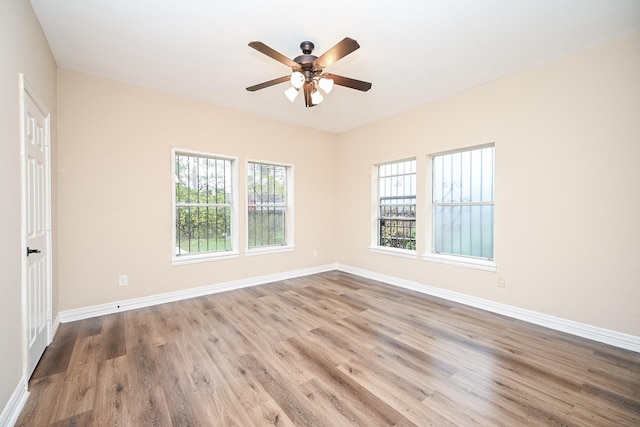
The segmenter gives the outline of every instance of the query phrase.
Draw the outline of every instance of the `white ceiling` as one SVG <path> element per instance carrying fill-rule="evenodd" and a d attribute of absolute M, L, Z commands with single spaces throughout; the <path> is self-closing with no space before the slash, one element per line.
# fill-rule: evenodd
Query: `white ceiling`
<path fill-rule="evenodd" d="M 314 2 L 282 0 L 217 1 L 213 0 L 31 0 L 59 67 L 79 71 L 300 125 L 337 133 L 392 115 L 578 50 L 621 34 L 640 29 L 640 0 L 325 0 Z M 251 41 L 261 41 L 291 59 L 301 54 L 299 43 L 304 40 L 313 41 L 316 47 L 313 53 L 319 56 L 346 36 L 356 39 L 362 47 L 329 67 L 326 71 L 374 83 L 367 93 L 337 86 L 321 105 L 307 109 L 301 96 L 292 104 L 283 95 L 287 83 L 248 93 L 246 87 L 290 73 L 288 67 L 246 46 Z"/>

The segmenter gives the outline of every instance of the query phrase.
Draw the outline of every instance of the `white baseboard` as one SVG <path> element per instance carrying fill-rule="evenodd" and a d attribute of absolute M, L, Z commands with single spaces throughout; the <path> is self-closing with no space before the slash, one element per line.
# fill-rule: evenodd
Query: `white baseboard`
<path fill-rule="evenodd" d="M 58 313 L 58 314 L 53 321 L 51 327 L 51 341 L 48 343 L 50 344 L 55 336 L 59 327 L 61 322 L 60 319 L 60 313 Z"/>
<path fill-rule="evenodd" d="M 314 274 L 335 270 L 337 266 L 334 264 L 327 265 L 262 276 L 229 282 L 210 285 L 178 291 L 154 295 L 92 306 L 60 312 L 58 317 L 60 322 L 64 323 L 79 320 L 125 311 L 171 302 L 253 286 Z"/>
<path fill-rule="evenodd" d="M 336 269 L 352 274 L 430 295 L 451 301 L 474 307 L 548 328 L 625 349 L 640 353 L 640 337 L 593 326 L 586 324 L 516 307 L 455 292 L 370 271 L 339 264 Z"/>
<path fill-rule="evenodd" d="M 496 302 L 451 291 L 366 270 L 339 264 L 329 264 L 327 265 L 246 279 L 155 295 L 60 312 L 57 321 L 63 323 L 166 303 L 278 281 L 298 277 L 334 270 L 338 270 L 452 301 L 559 331 L 640 353 L 640 337 L 610 330 Z"/>
<path fill-rule="evenodd" d="M 22 377 L 19 382 L 16 388 L 12 394 L 9 400 L 0 414 L 0 427 L 11 427 L 15 424 L 23 409 L 29 395 L 27 381 L 26 377 Z"/>

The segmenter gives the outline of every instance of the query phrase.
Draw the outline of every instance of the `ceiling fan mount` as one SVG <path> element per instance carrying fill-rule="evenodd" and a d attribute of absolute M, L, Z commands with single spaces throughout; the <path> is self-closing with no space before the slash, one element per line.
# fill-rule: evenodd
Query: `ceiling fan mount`
<path fill-rule="evenodd" d="M 300 49 L 302 50 L 303 54 L 307 55 L 311 54 L 315 46 L 312 41 L 302 41 L 300 45 Z"/>
<path fill-rule="evenodd" d="M 299 44 L 303 53 L 292 60 L 259 41 L 250 42 L 249 46 L 291 68 L 293 74 L 281 77 L 252 86 L 246 88 L 247 91 L 257 91 L 283 82 L 291 81 L 293 86 L 284 93 L 293 102 L 299 89 L 303 89 L 306 107 L 313 107 L 323 100 L 317 87 L 321 87 L 328 93 L 334 84 L 345 87 L 366 92 L 372 87 L 371 83 L 333 74 L 323 73 L 325 68 L 351 53 L 360 47 L 356 40 L 346 37 L 341 41 L 319 57 L 312 54 L 315 47 L 314 43 L 310 41 L 304 41 Z M 320 80 L 330 81 L 328 85 Z"/>

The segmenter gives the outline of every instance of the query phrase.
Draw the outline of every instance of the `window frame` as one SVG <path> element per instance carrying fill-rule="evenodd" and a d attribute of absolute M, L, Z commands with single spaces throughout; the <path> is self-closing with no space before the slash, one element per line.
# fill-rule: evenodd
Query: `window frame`
<path fill-rule="evenodd" d="M 428 231 L 425 238 L 425 251 L 422 255 L 422 258 L 427 261 L 459 266 L 493 272 L 497 271 L 497 265 L 495 261 L 495 183 L 496 162 L 495 161 L 495 143 L 489 143 L 441 152 L 429 154 L 427 158 L 425 174 L 429 184 L 425 186 L 426 193 L 425 197 L 427 208 L 425 213 L 427 224 L 429 224 Z M 493 253 L 492 259 L 480 257 L 460 254 L 440 253 L 435 251 L 435 225 L 433 195 L 434 178 L 433 175 L 433 160 L 435 157 L 463 152 L 467 152 L 486 148 L 493 148 L 493 160 L 492 164 L 493 182 L 494 189 L 491 203 L 483 202 L 481 205 L 490 205 L 494 207 L 494 211 L 492 229 Z M 479 205 L 474 202 L 470 202 L 464 205 L 470 206 Z"/>
<path fill-rule="evenodd" d="M 171 207 L 172 211 L 171 216 L 171 261 L 173 265 L 187 264 L 220 260 L 235 258 L 239 257 L 238 202 L 238 157 L 232 156 L 181 148 L 171 147 Z M 231 250 L 200 252 L 191 254 L 179 255 L 176 254 L 176 213 L 177 209 L 176 194 L 176 155 L 182 155 L 194 157 L 216 159 L 230 161 L 231 165 L 231 213 L 230 217 L 231 241 Z"/>
<path fill-rule="evenodd" d="M 246 204 L 244 208 L 245 214 L 245 237 L 244 242 L 246 255 L 249 256 L 293 251 L 295 248 L 295 234 L 294 225 L 295 221 L 294 198 L 294 165 L 288 163 L 265 160 L 247 159 L 245 162 L 245 171 L 244 175 L 245 183 L 244 189 L 245 193 L 244 201 Z M 285 243 L 282 245 L 270 245 L 255 247 L 249 247 L 249 208 L 256 205 L 249 203 L 249 169 L 251 164 L 270 165 L 285 168 L 287 181 L 286 186 L 286 202 L 284 206 L 285 228 L 284 226 L 285 238 Z M 282 205 L 274 203 L 273 206 Z"/>
<path fill-rule="evenodd" d="M 396 160 L 377 163 L 372 166 L 371 177 L 372 199 L 371 208 L 371 240 L 369 248 L 370 251 L 380 253 L 413 259 L 416 259 L 418 255 L 417 251 L 419 222 L 418 220 L 420 208 L 418 191 L 419 185 L 418 176 L 419 178 L 418 163 L 416 156 Z M 380 222 L 381 218 L 380 213 L 380 166 L 403 163 L 409 161 L 414 161 L 414 173 L 413 171 L 415 185 L 413 197 L 415 198 L 415 215 L 413 219 L 416 231 L 414 235 L 414 249 L 399 248 L 388 246 L 384 246 L 380 244 Z"/>

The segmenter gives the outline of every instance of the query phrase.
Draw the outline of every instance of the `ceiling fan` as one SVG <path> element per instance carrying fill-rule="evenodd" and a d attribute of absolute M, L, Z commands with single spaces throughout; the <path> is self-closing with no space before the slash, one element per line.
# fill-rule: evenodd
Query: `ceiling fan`
<path fill-rule="evenodd" d="M 319 90 L 320 87 L 326 94 L 330 92 L 334 84 L 366 92 L 372 87 L 371 83 L 329 73 L 323 73 L 323 69 L 356 50 L 360 47 L 356 40 L 346 37 L 319 57 L 312 55 L 314 44 L 310 41 L 304 41 L 299 45 L 303 53 L 292 60 L 259 41 L 250 41 L 249 46 L 291 68 L 294 73 L 245 88 L 251 92 L 289 81 L 293 86 L 285 91 L 285 95 L 293 102 L 301 88 L 303 92 L 306 107 L 312 107 L 320 103 L 323 98 Z"/>

